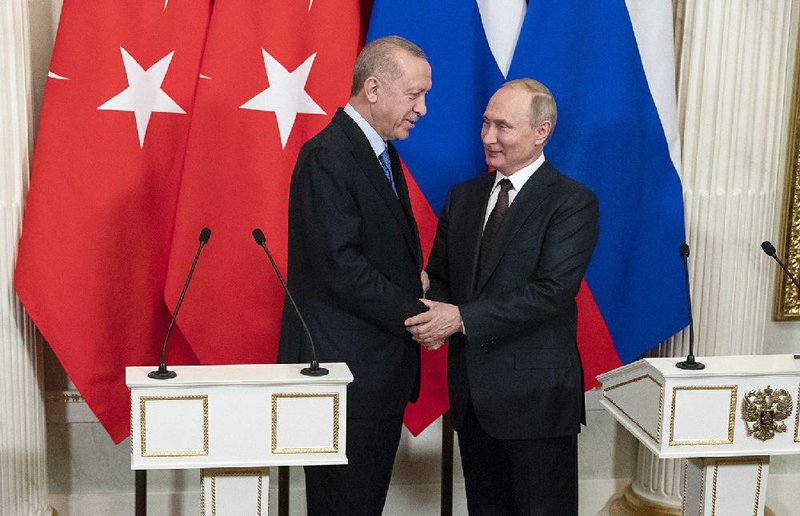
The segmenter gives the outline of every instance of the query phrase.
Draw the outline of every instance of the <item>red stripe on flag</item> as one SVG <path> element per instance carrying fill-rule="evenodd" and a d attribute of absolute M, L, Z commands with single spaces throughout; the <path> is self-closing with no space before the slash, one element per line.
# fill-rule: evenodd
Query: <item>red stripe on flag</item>
<path fill-rule="evenodd" d="M 421 350 L 421 382 L 419 398 L 416 403 L 407 405 L 404 417 L 404 424 L 415 437 L 448 410 L 449 404 L 447 381 L 447 346 L 443 347 L 435 351 Z M 435 235 L 438 218 L 405 165 L 403 164 L 404 171 L 408 187 L 412 207 L 418 227 L 423 255 L 426 260 L 430 253 Z"/>
<path fill-rule="evenodd" d="M 584 372 L 584 388 L 588 390 L 600 384 L 595 377 L 622 365 L 605 322 L 586 281 L 582 280 L 581 287 L 576 298 L 578 309 L 578 320 L 577 339 L 579 352 L 582 360 Z"/>

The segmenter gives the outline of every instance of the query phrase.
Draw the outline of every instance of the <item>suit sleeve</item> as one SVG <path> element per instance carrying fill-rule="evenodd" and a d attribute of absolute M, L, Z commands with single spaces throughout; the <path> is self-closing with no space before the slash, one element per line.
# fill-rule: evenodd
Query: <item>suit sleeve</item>
<path fill-rule="evenodd" d="M 411 288 L 402 288 L 392 282 L 369 262 L 362 249 L 360 228 L 363 218 L 380 214 L 363 213 L 348 183 L 358 171 L 347 165 L 349 161 L 330 149 L 318 148 L 307 156 L 298 171 L 292 193 L 306 252 L 311 263 L 321 265 L 320 272 L 315 278 L 332 296 L 331 302 L 378 325 L 385 331 L 398 335 L 405 335 L 404 319 L 427 310 Z"/>
<path fill-rule="evenodd" d="M 580 190 L 564 197 L 564 201 L 554 214 L 547 228 L 538 263 L 531 279 L 515 289 L 489 297 L 482 297 L 459 306 L 468 338 L 478 342 L 511 334 L 536 326 L 549 319 L 563 314 L 573 302 L 590 261 L 597 241 L 599 228 L 599 215 L 596 197 L 587 190 Z"/>

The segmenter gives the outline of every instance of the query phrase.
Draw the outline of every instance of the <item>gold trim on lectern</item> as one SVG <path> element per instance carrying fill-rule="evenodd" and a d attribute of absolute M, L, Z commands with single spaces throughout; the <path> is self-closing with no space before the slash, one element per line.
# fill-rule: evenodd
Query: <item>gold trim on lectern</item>
<path fill-rule="evenodd" d="M 273 454 L 300 454 L 323 453 L 338 453 L 339 449 L 339 430 L 340 402 L 338 393 L 277 393 L 272 395 L 272 412 L 271 416 L 272 428 L 271 449 Z M 332 447 L 318 448 L 278 448 L 277 438 L 278 418 L 277 403 L 280 398 L 331 398 L 333 405 L 333 424 Z"/>
<path fill-rule="evenodd" d="M 208 423 L 208 395 L 186 395 L 182 396 L 140 396 L 140 410 L 141 455 L 141 457 L 175 457 L 198 456 L 207 456 L 209 452 Z M 145 404 L 149 401 L 202 401 L 203 420 L 202 424 L 203 438 L 203 448 L 199 450 L 177 450 L 147 451 L 146 440 L 146 415 Z"/>
<path fill-rule="evenodd" d="M 735 416 L 736 412 L 737 386 L 733 385 L 729 386 L 678 386 L 673 388 L 672 392 L 670 424 L 669 446 L 675 446 L 700 445 L 724 445 L 733 444 L 734 440 Z M 698 440 L 674 440 L 675 415 L 676 397 L 677 391 L 702 391 L 704 390 L 730 390 L 731 395 L 730 397 L 728 421 L 728 439 Z"/>
<path fill-rule="evenodd" d="M 800 429 L 797 427 L 800 427 L 800 383 L 798 386 L 798 394 L 796 399 L 797 401 L 795 411 L 796 416 L 795 419 L 795 423 L 794 442 L 800 443 Z"/>

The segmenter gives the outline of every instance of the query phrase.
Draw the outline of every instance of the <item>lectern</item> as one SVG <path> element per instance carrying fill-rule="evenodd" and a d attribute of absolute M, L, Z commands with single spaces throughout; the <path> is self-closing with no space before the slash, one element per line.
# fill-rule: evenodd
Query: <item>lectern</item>
<path fill-rule="evenodd" d="M 177 378 L 157 381 L 146 376 L 153 367 L 127 367 L 126 382 L 131 392 L 131 465 L 134 470 L 161 469 L 200 469 L 201 515 L 267 515 L 269 466 L 346 464 L 346 387 L 354 379 L 345 363 L 324 364 L 330 371 L 330 375 L 319 377 L 304 376 L 299 372 L 307 364 L 277 365 L 173 366 Z"/>
<path fill-rule="evenodd" d="M 706 369 L 694 371 L 675 368 L 679 358 L 647 358 L 599 376 L 603 394 L 601 403 L 620 423 L 659 458 L 685 458 L 684 472 L 683 515 L 763 515 L 770 455 L 800 453 L 799 415 L 800 405 L 800 361 L 789 355 L 703 357 Z"/>

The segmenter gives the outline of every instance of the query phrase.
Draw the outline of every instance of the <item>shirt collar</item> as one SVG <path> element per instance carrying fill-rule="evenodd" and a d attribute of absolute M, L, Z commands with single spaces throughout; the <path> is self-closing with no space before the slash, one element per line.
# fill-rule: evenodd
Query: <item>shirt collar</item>
<path fill-rule="evenodd" d="M 387 144 L 363 116 L 359 113 L 348 103 L 343 109 L 360 128 L 367 138 L 376 156 L 380 156 L 387 148 Z"/>
<path fill-rule="evenodd" d="M 544 162 L 546 160 L 543 152 L 535 161 L 514 173 L 509 176 L 505 176 L 498 171 L 495 175 L 493 190 L 501 180 L 506 178 L 510 180 L 515 191 L 519 192 L 528 180 L 541 166 Z"/>

